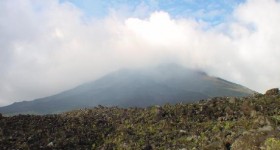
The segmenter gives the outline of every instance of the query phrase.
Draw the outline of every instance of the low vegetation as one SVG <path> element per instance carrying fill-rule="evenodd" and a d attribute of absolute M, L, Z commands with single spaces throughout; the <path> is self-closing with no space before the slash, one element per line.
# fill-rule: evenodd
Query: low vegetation
<path fill-rule="evenodd" d="M 277 90 L 274 92 L 269 92 L 265 95 L 257 94 L 253 96 L 241 98 L 227 97 L 214 98 L 200 101 L 196 103 L 185 104 L 181 103 L 175 105 L 153 106 L 146 108 L 129 108 L 107 107 L 100 106 L 90 109 L 77 110 L 61 114 L 40 116 L 32 115 L 20 115 L 8 117 L 0 116 L 0 146 L 2 150 L 9 149 L 104 149 L 139 149 L 150 150 L 155 149 L 198 150 L 202 149 L 209 150 L 221 149 L 230 150 L 256 150 L 260 149 L 275 150 L 280 149 L 280 96 Z"/>

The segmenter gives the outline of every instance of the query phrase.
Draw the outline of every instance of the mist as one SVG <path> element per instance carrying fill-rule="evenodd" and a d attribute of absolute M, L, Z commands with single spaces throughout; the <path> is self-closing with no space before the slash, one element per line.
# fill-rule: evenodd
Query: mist
<path fill-rule="evenodd" d="M 82 83 L 95 80 L 104 75 L 122 68 L 139 68 L 155 66 L 164 63 L 177 63 L 186 67 L 202 70 L 213 76 L 217 76 L 236 83 L 241 84 L 259 92 L 263 92 L 267 89 L 274 87 L 279 87 L 280 81 L 280 41 L 280 16 L 280 2 L 276 0 L 249 0 L 237 6 L 224 22 L 214 25 L 189 17 L 175 17 L 165 11 L 160 10 L 152 11 L 141 5 L 131 12 L 124 12 L 112 9 L 109 14 L 101 18 L 89 17 L 79 8 L 70 2 L 50 1 L 35 1 L 31 0 L 21 1 L 11 1 L 5 0 L 0 2 L 0 106 L 10 104 L 16 101 L 29 100 L 54 94 L 74 87 Z"/>

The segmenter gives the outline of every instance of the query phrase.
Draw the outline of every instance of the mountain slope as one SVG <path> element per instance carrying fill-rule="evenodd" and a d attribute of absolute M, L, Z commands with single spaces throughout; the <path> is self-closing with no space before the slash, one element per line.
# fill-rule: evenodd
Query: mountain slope
<path fill-rule="evenodd" d="M 132 70 L 121 70 L 107 75 L 95 81 L 81 85 L 75 88 L 56 95 L 27 102 L 21 102 L 0 108 L 0 113 L 8 114 L 27 113 L 37 113 L 41 114 L 61 112 L 80 108 L 97 106 L 98 105 L 112 106 L 131 107 L 135 106 L 139 107 L 143 107 L 156 104 L 161 105 L 167 103 L 187 102 L 219 96 L 247 96 L 254 92 L 244 87 L 224 80 L 219 78 L 211 77 L 204 73 L 195 70 L 187 69 L 181 66 L 174 64 L 169 64 L 167 65 L 162 65 L 152 69 Z"/>
<path fill-rule="evenodd" d="M 149 150 L 164 149 L 177 150 L 181 149 L 212 150 L 279 150 L 280 144 L 280 134 L 279 130 L 280 122 L 280 97 L 278 89 L 274 89 L 264 95 L 259 94 L 254 96 L 238 98 L 232 97 L 216 97 L 211 99 L 200 101 L 195 103 L 157 106 L 153 106 L 145 108 L 96 107 L 91 109 L 86 109 L 76 110 L 60 114 L 39 116 L 35 115 L 21 115 L 9 117 L 2 117 L 0 113 L 0 144 L 1 150 L 20 149 L 143 149 Z"/>

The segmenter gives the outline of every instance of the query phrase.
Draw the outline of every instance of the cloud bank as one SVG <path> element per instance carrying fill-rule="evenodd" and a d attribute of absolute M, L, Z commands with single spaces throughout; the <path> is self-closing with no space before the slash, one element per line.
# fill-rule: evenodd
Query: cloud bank
<path fill-rule="evenodd" d="M 165 11 L 156 11 L 151 13 L 145 18 L 129 17 L 113 10 L 107 17 L 100 19 L 85 17 L 84 12 L 71 3 L 55 1 L 11 1 L 5 0 L 0 2 L 0 105 L 6 105 L 16 101 L 29 100 L 40 97 L 48 96 L 97 78 L 105 74 L 123 67 L 141 67 L 157 65 L 163 62 L 176 62 L 188 67 L 201 69 L 214 76 L 218 76 L 223 78 L 246 86 L 256 91 L 263 92 L 270 87 L 280 87 L 280 41 L 280 16 L 280 2 L 275 0 L 249 0 L 239 5 L 228 18 L 225 22 L 215 26 L 210 25 L 206 22 L 199 21 L 191 18 L 174 18 Z M 148 8 L 143 8 L 142 14 Z"/>

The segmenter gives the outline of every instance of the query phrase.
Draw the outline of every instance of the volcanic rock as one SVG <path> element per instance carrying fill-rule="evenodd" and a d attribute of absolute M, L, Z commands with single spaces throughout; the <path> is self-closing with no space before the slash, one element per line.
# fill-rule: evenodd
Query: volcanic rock
<path fill-rule="evenodd" d="M 277 95 L 279 94 L 279 89 L 277 88 L 272 88 L 274 89 L 267 90 L 265 94 L 266 95 L 268 96 Z"/>

